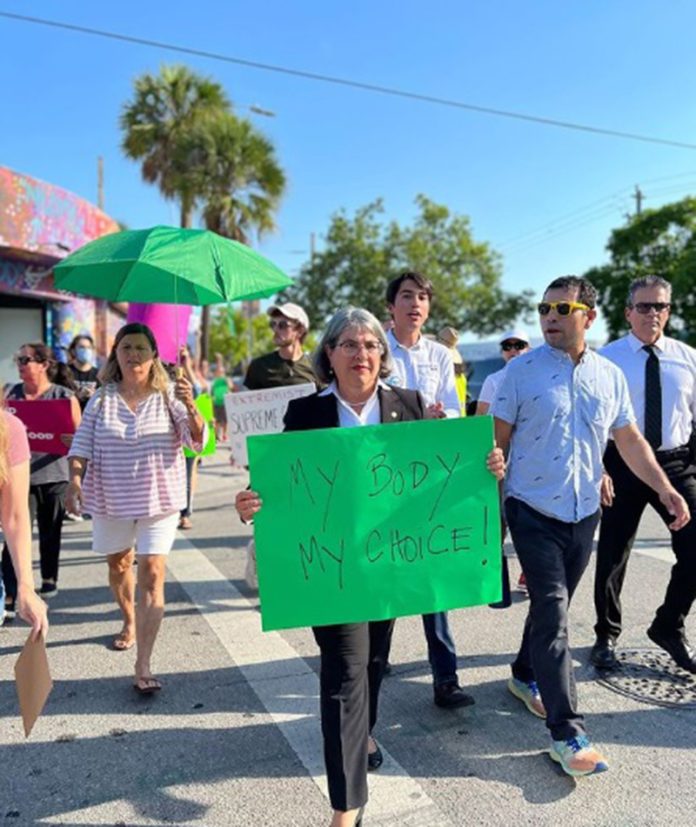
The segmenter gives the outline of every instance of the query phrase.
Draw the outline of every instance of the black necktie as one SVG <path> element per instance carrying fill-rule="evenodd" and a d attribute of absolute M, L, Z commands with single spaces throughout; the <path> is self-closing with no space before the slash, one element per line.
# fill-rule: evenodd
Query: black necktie
<path fill-rule="evenodd" d="M 645 411 L 644 436 L 655 451 L 660 447 L 662 440 L 662 397 L 659 361 L 652 345 L 645 345 L 642 349 L 646 351 L 648 355 L 645 368 Z"/>

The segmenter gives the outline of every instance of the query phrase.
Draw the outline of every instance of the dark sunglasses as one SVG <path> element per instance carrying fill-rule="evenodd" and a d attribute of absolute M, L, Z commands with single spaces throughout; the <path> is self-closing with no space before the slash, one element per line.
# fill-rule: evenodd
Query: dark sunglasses
<path fill-rule="evenodd" d="M 30 363 L 43 363 L 44 360 L 36 357 L 22 356 L 15 356 L 14 359 L 15 363 L 20 366 L 25 366 Z"/>
<path fill-rule="evenodd" d="M 577 309 L 585 311 L 589 311 L 591 308 L 587 304 L 576 302 L 559 301 L 555 302 L 543 302 L 539 303 L 537 308 L 540 315 L 543 316 L 547 315 L 550 311 L 555 309 L 559 316 L 568 316 L 572 312 Z"/>
<path fill-rule="evenodd" d="M 630 306 L 640 314 L 647 315 L 651 310 L 655 310 L 658 314 L 670 309 L 671 304 L 666 302 L 638 302 Z"/>
<path fill-rule="evenodd" d="M 294 326 L 294 322 L 283 319 L 278 320 L 272 320 L 269 322 L 271 330 L 281 329 L 279 330 L 284 330 Z"/>
<path fill-rule="evenodd" d="M 528 346 L 527 342 L 517 341 L 506 341 L 501 344 L 501 349 L 506 352 L 514 350 L 519 351 L 525 350 Z"/>

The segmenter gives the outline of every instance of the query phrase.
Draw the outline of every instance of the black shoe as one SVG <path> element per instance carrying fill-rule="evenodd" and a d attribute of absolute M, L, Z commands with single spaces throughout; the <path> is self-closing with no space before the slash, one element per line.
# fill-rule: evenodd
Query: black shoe
<path fill-rule="evenodd" d="M 41 587 L 38 591 L 39 595 L 45 598 L 54 596 L 58 592 L 58 588 L 56 583 L 52 581 L 43 581 Z"/>
<path fill-rule="evenodd" d="M 652 625 L 647 631 L 648 637 L 658 646 L 667 652 L 673 659 L 678 666 L 687 671 L 696 674 L 696 657 L 687 640 L 683 633 L 675 632 L 668 634 L 664 634 L 658 630 Z"/>
<path fill-rule="evenodd" d="M 434 687 L 434 702 L 436 706 L 443 708 L 454 708 L 473 705 L 476 702 L 472 696 L 464 692 L 457 682 L 451 682 Z"/>
<path fill-rule="evenodd" d="M 381 766 L 383 762 L 383 754 L 378 744 L 375 741 L 376 751 L 368 754 L 368 771 L 373 771 L 378 770 Z"/>
<path fill-rule="evenodd" d="M 590 662 L 599 669 L 609 670 L 617 667 L 617 661 L 615 653 L 616 643 L 615 639 L 610 638 L 598 638 L 591 650 L 590 655 Z"/>

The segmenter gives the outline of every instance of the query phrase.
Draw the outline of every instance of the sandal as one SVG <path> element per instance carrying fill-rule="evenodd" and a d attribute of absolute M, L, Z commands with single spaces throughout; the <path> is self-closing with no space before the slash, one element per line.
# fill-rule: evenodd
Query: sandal
<path fill-rule="evenodd" d="M 111 648 L 116 651 L 126 651 L 132 648 L 136 643 L 135 637 L 129 638 L 127 637 L 125 632 L 121 632 L 112 640 Z"/>
<path fill-rule="evenodd" d="M 192 529 L 192 520 L 188 517 L 184 516 L 179 519 L 178 528 L 181 530 L 188 530 Z"/>
<path fill-rule="evenodd" d="M 144 677 L 136 679 L 133 688 L 139 695 L 151 695 L 161 690 L 162 689 L 162 685 L 160 681 L 153 677 Z"/>

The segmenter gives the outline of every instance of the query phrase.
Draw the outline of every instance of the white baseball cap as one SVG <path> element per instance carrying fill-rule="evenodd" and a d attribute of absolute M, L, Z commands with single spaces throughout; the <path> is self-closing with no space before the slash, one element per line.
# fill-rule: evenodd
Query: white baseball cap
<path fill-rule="evenodd" d="M 289 319 L 299 322 L 307 332 L 309 329 L 309 320 L 307 314 L 299 305 L 289 302 L 279 305 L 275 305 L 268 308 L 267 312 L 269 316 L 276 314 L 280 314 Z"/>
<path fill-rule="evenodd" d="M 518 340 L 529 344 L 530 340 L 528 333 L 523 328 L 514 328 L 505 332 L 499 339 L 499 343 L 501 344 L 506 341 L 513 340 Z"/>

